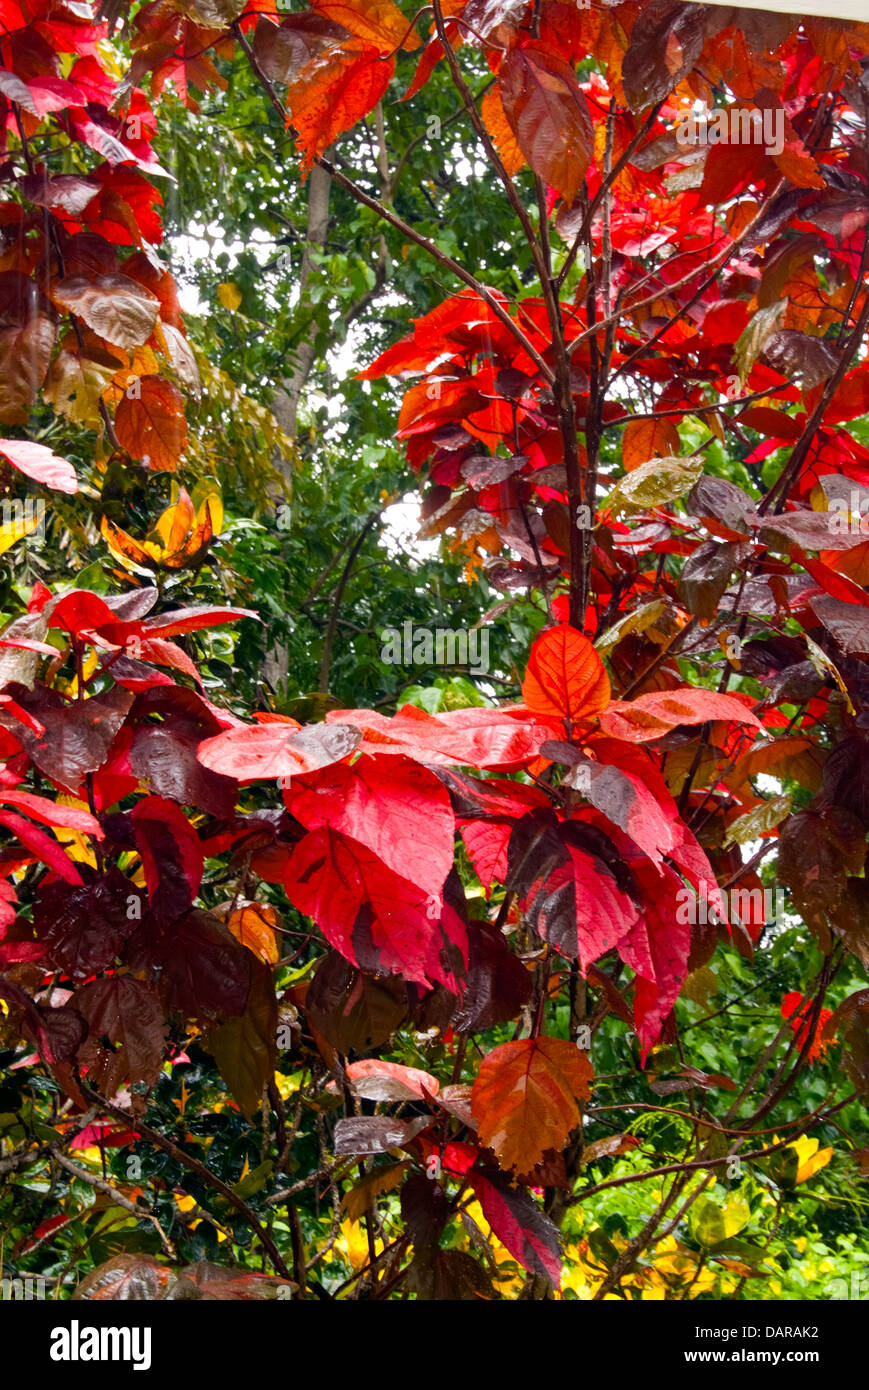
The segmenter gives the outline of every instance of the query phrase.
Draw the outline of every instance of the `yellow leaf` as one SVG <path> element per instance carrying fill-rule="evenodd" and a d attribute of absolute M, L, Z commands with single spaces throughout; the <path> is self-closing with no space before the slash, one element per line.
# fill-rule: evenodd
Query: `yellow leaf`
<path fill-rule="evenodd" d="M 341 1205 L 342 1212 L 352 1221 L 358 1221 L 364 1214 L 368 1206 L 376 1197 L 392 1191 L 402 1180 L 408 1167 L 407 1162 L 401 1162 L 387 1169 L 377 1170 L 370 1174 L 342 1198 Z"/>
<path fill-rule="evenodd" d="M 211 532 L 215 537 L 221 534 L 223 523 L 223 506 L 220 493 L 213 483 L 206 482 L 197 484 L 192 493 L 192 501 L 196 509 L 195 523 L 198 528 L 210 521 Z"/>
<path fill-rule="evenodd" d="M 233 312 L 237 311 L 241 304 L 242 300 L 242 295 L 238 287 L 232 282 L 223 282 L 218 285 L 217 292 L 217 296 L 218 300 L 223 307 Z"/>
<path fill-rule="evenodd" d="M 14 543 L 37 530 L 45 516 L 41 504 L 34 509 L 22 508 L 23 515 L 11 519 L 0 526 L 0 554 L 5 553 Z"/>
<path fill-rule="evenodd" d="M 359 1270 L 365 1266 L 369 1258 L 369 1250 L 367 1234 L 361 1223 L 356 1221 L 343 1220 L 340 1226 L 340 1234 L 335 1243 L 335 1248 L 346 1257 L 354 1270 Z M 380 1254 L 383 1249 L 383 1241 L 375 1238 L 374 1246 L 375 1254 Z"/>
<path fill-rule="evenodd" d="M 833 1154 L 832 1146 L 819 1151 L 819 1139 L 802 1136 L 789 1147 L 796 1151 L 798 1159 L 798 1168 L 796 1180 L 797 1185 L 806 1181 L 828 1164 Z"/>
<path fill-rule="evenodd" d="M 141 547 L 134 539 L 104 516 L 100 525 L 101 533 L 113 558 L 126 570 L 151 576 L 153 568 L 147 565 L 150 548 Z"/>
<path fill-rule="evenodd" d="M 55 837 L 64 848 L 69 857 L 78 863 L 86 863 L 94 868 L 98 867 L 96 857 L 88 836 L 81 832 L 64 827 L 52 827 Z M 85 800 L 66 794 L 61 794 L 55 798 L 58 805 L 86 811 L 90 808 Z"/>

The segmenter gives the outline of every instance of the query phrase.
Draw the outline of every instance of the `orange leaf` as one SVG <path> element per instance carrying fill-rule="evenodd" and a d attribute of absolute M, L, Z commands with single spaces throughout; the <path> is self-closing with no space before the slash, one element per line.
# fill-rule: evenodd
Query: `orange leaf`
<path fill-rule="evenodd" d="M 119 404 L 114 421 L 115 432 L 121 445 L 134 457 L 148 463 L 152 471 L 174 471 L 187 442 L 187 427 L 184 411 L 184 402 L 180 391 L 171 383 L 158 376 L 147 376 L 141 379 L 139 395 L 133 398 L 126 395 Z"/>
<path fill-rule="evenodd" d="M 186 489 L 181 487 L 177 502 L 162 513 L 155 525 L 154 531 L 163 543 L 164 554 L 167 559 L 177 554 L 183 547 L 194 521 L 195 513 L 192 502 Z"/>
<path fill-rule="evenodd" d="M 288 89 L 287 105 L 304 154 L 302 169 L 305 173 L 337 137 L 370 112 L 384 94 L 394 73 L 394 58 L 382 59 L 377 48 L 356 40 L 329 54 L 322 62 L 309 64 Z"/>
<path fill-rule="evenodd" d="M 411 24 L 391 0 L 315 0 L 314 8 L 327 19 L 340 25 L 365 43 L 375 45 L 383 55 L 389 55 L 398 47 L 411 52 L 419 47 L 420 41 Z"/>
<path fill-rule="evenodd" d="M 506 116 L 498 87 L 494 86 L 486 93 L 481 104 L 481 114 L 485 125 L 497 149 L 508 175 L 512 178 L 525 167 L 526 161 Z"/>
<path fill-rule="evenodd" d="M 494 1049 L 483 1061 L 472 1090 L 472 1112 L 479 1122 L 480 1143 L 494 1149 L 502 1166 L 513 1168 L 522 1173 L 530 1173 L 549 1149 L 561 1151 L 571 1131 L 581 1122 L 577 1099 L 588 1100 L 592 1068 L 587 1056 L 570 1041 L 542 1037 L 507 1043 Z"/>
<path fill-rule="evenodd" d="M 540 633 L 533 645 L 522 689 L 523 701 L 528 709 L 537 714 L 569 720 L 573 723 L 593 719 L 605 709 L 610 699 L 610 682 L 602 662 L 590 640 L 566 623 Z"/>
<path fill-rule="evenodd" d="M 680 438 L 673 420 L 667 417 L 656 417 L 648 419 L 635 420 L 628 423 L 625 430 L 622 447 L 622 460 L 625 471 L 629 472 L 655 458 L 678 456 L 680 446 Z"/>
<path fill-rule="evenodd" d="M 278 915 L 275 909 L 268 904 L 250 903 L 231 913 L 227 921 L 227 927 L 234 937 L 262 960 L 266 965 L 277 965 L 279 954 L 274 929 L 277 923 Z"/>
<path fill-rule="evenodd" d="M 129 565 L 146 569 L 153 569 L 153 562 L 147 551 L 122 529 L 103 515 L 100 525 L 101 533 L 113 557 L 126 569 Z"/>
<path fill-rule="evenodd" d="M 862 588 L 869 586 L 869 539 L 846 551 L 827 550 L 819 552 L 819 560 L 829 568 L 849 578 Z"/>

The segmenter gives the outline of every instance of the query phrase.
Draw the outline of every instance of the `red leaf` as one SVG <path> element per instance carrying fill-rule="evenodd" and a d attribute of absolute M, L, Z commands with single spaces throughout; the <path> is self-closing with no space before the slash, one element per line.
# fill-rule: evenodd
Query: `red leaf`
<path fill-rule="evenodd" d="M 811 1041 L 807 1054 L 807 1060 L 812 1063 L 818 1061 L 833 1041 L 834 1029 L 827 1029 L 828 1022 L 834 1017 L 832 1010 L 820 1008 L 810 1035 L 810 1027 L 814 1012 L 813 1000 L 804 996 L 797 990 L 783 996 L 781 1007 L 781 1014 L 784 1019 L 790 1019 L 792 1028 L 797 1035 L 797 1043 L 801 1051 L 810 1036 Z"/>
<path fill-rule="evenodd" d="M 252 610 L 230 607 L 188 607 L 149 617 L 142 624 L 142 637 L 163 639 L 219 625 L 244 618 L 252 618 L 260 622 L 258 614 Z"/>
<path fill-rule="evenodd" d="M 634 999 L 634 1020 L 643 1058 L 660 1035 L 664 1021 L 671 1011 L 688 972 L 691 932 L 683 908 L 685 891 L 679 877 L 666 865 L 656 868 L 637 855 L 629 859 L 631 871 L 643 891 L 643 909 L 628 935 L 618 945 L 619 956 L 637 975 Z"/>
<path fill-rule="evenodd" d="M 394 58 L 382 58 L 377 48 L 368 46 L 361 40 L 353 40 L 323 59 L 321 64 L 315 61 L 306 67 L 288 89 L 287 104 L 304 154 L 302 170 L 310 169 L 315 158 L 324 153 L 339 134 L 349 129 L 372 110 L 384 95 L 394 72 Z"/>
<path fill-rule="evenodd" d="M 465 778 L 456 783 L 467 795 L 456 798 L 457 813 L 460 817 L 460 833 L 478 878 L 488 893 L 494 883 L 504 883 L 508 872 L 508 844 L 516 821 L 530 809 L 545 809 L 550 803 L 545 793 L 533 786 L 499 779 L 481 781 Z M 447 784 L 453 788 L 455 773 Z M 472 813 L 479 810 L 479 819 Z"/>
<path fill-rule="evenodd" d="M 437 981 L 456 991 L 462 964 L 467 962 L 467 934 L 459 916 L 447 905 L 441 906 L 439 899 L 393 871 L 364 845 L 328 827 L 307 833 L 295 849 L 284 871 L 283 882 L 288 898 L 299 911 L 314 919 L 329 941 L 349 961 L 372 973 L 391 971 L 427 987 Z"/>
<path fill-rule="evenodd" d="M 50 627 L 64 629 L 76 638 L 84 633 L 94 631 L 107 624 L 116 622 L 116 615 L 108 606 L 104 599 L 88 590 L 73 589 L 46 605 L 43 611 Z"/>
<path fill-rule="evenodd" d="M 544 744 L 542 751 L 545 756 L 554 756 L 557 748 L 563 749 L 562 758 L 575 769 L 565 779 L 608 819 L 621 829 L 656 863 L 660 863 L 662 855 L 671 854 L 683 841 L 683 828 L 676 805 L 663 778 L 644 748 L 626 748 L 620 741 L 596 737 L 587 744 L 597 761 L 578 753 L 572 745 Z"/>
<path fill-rule="evenodd" d="M 150 795 L 138 803 L 129 814 L 133 824 L 135 841 L 140 853 L 152 911 L 156 916 L 177 917 L 192 904 L 201 883 L 204 861 L 202 849 L 197 835 L 176 803 Z"/>
<path fill-rule="evenodd" d="M 114 425 L 118 440 L 131 456 L 147 464 L 151 470 L 174 472 L 186 445 L 188 435 L 183 398 L 177 387 L 160 377 L 150 375 L 141 378 L 139 384 L 140 394 L 133 398 L 125 393 L 117 408 Z"/>
<path fill-rule="evenodd" d="M 46 798 L 26 792 L 15 790 L 1 790 L 0 799 L 6 804 L 17 806 L 23 810 L 32 818 L 44 824 L 69 828 L 93 835 L 98 839 L 103 839 L 103 831 L 95 817 L 83 810 L 57 804 Z"/>
<path fill-rule="evenodd" d="M 2 439 L 0 443 L 0 452 L 10 464 L 29 477 L 43 485 L 68 494 L 77 493 L 78 485 L 74 468 L 68 461 L 54 454 L 50 448 L 29 441 Z"/>
<path fill-rule="evenodd" d="M 405 705 L 395 716 L 390 717 L 371 710 L 332 710 L 326 714 L 326 723 L 346 723 L 357 727 L 364 735 L 361 749 L 370 753 L 403 754 L 415 760 L 436 766 L 462 765 L 495 770 L 514 771 L 524 767 L 551 731 L 544 726 L 523 720 L 526 711 L 520 707 L 509 709 L 465 708 L 432 716 L 416 706 Z"/>
<path fill-rule="evenodd" d="M 583 181 L 592 156 L 594 135 L 587 101 L 570 64 L 553 54 L 527 45 L 509 51 L 500 68 L 500 93 L 505 113 L 524 156 L 533 171 L 559 192 L 568 203 L 572 202 Z"/>
<path fill-rule="evenodd" d="M 5 969 L 12 965 L 41 959 L 45 954 L 44 946 L 34 942 L 0 942 L 0 968 Z"/>
<path fill-rule="evenodd" d="M 568 959 L 579 958 L 584 969 L 626 939 L 637 922 L 638 910 L 630 898 L 620 888 L 602 860 L 571 844 L 567 844 L 565 862 L 537 884 L 523 903 L 523 909 L 534 916 L 538 933 Z"/>
<path fill-rule="evenodd" d="M 468 1175 L 470 1184 L 480 1204 L 485 1217 L 496 1237 L 525 1269 L 534 1274 L 548 1277 L 557 1288 L 561 1279 L 561 1262 L 557 1227 L 538 1208 L 528 1194 L 512 1186 L 508 1177 L 495 1171 L 472 1168 Z"/>
<path fill-rule="evenodd" d="M 439 896 L 453 864 L 455 821 L 448 793 L 435 774 L 406 758 L 363 757 L 351 767 L 343 763 L 296 781 L 284 797 L 288 811 L 310 831 L 327 825 L 363 844 L 399 876 L 411 872 L 416 883 L 428 893 Z"/>
<path fill-rule="evenodd" d="M 599 656 L 587 638 L 566 623 L 540 633 L 533 645 L 522 689 L 523 699 L 527 708 L 534 713 L 562 719 L 573 724 L 595 718 L 609 703 L 611 693 L 609 679 Z"/>
<path fill-rule="evenodd" d="M 262 723 L 252 726 L 245 725 L 226 730 L 200 744 L 197 753 L 199 761 L 206 767 L 242 782 L 260 779 L 287 778 L 327 767 L 352 753 L 360 741 L 359 731 L 348 724 L 332 729 L 324 725 L 312 725 L 303 729 L 294 719 L 284 721 Z"/>
<path fill-rule="evenodd" d="M 72 884 L 82 884 L 82 879 L 74 863 L 67 855 L 56 841 L 15 813 L 0 808 L 0 823 L 10 830 L 22 844 L 66 882 Z"/>
<path fill-rule="evenodd" d="M 834 393 L 824 414 L 824 423 L 828 425 L 857 419 L 869 413 L 869 371 L 865 362 L 846 374 Z M 818 386 L 806 398 L 806 408 L 811 411 L 819 399 L 824 386 Z"/>
<path fill-rule="evenodd" d="M 825 591 L 834 598 L 845 603 L 855 604 L 862 607 L 869 607 L 869 595 L 853 580 L 831 568 L 821 560 L 814 560 L 793 543 L 791 549 L 792 558 L 798 561 Z"/>
<path fill-rule="evenodd" d="M 689 725 L 718 720 L 747 724 L 763 729 L 762 722 L 735 696 L 689 687 L 680 687 L 676 689 L 649 693 L 629 702 L 615 700 L 600 718 L 600 728 L 612 737 L 632 742 L 642 742 L 657 738 L 679 724 Z"/>

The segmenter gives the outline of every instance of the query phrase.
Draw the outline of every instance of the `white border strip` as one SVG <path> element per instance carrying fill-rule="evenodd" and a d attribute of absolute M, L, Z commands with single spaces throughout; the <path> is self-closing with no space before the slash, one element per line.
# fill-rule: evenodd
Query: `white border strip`
<path fill-rule="evenodd" d="M 726 0 L 727 4 L 742 8 L 746 8 L 798 15 L 804 14 L 822 18 L 844 19 L 869 22 L 869 0 L 796 0 L 766 0 L 762 4 L 755 0 Z M 720 0 L 698 0 L 698 4 L 720 3 Z"/>

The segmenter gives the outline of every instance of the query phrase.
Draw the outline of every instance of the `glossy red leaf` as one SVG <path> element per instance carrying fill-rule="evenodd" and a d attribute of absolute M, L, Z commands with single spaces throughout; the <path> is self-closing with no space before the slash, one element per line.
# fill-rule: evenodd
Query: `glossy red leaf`
<path fill-rule="evenodd" d="M 58 842 L 17 814 L 0 807 L 0 823 L 13 833 L 20 843 L 68 884 L 78 884 L 82 882 L 80 874 L 74 863 L 60 846 Z"/>
<path fill-rule="evenodd" d="M 473 1168 L 469 1171 L 468 1181 L 495 1236 L 529 1273 L 546 1277 L 558 1288 L 561 1278 L 561 1259 L 558 1230 L 527 1193 L 511 1185 L 509 1177 L 494 1170 Z"/>
<path fill-rule="evenodd" d="M 392 718 L 372 710 L 332 710 L 326 716 L 326 723 L 345 723 L 361 730 L 363 734 L 362 751 L 381 754 L 400 754 L 434 766 L 464 765 L 477 768 L 508 771 L 517 770 L 534 757 L 551 730 L 544 725 L 528 720 L 526 711 L 520 707 L 495 709 L 465 708 L 432 715 L 415 706 L 405 705 Z"/>
<path fill-rule="evenodd" d="M 252 610 L 232 607 L 217 607 L 204 606 L 184 608 L 150 616 L 142 624 L 143 635 L 150 639 L 158 638 L 163 639 L 236 621 L 247 617 L 261 622 L 258 614 Z"/>
<path fill-rule="evenodd" d="M 293 781 L 284 797 L 289 813 L 311 831 L 327 825 L 365 845 L 399 876 L 412 872 L 415 883 L 430 894 L 440 895 L 454 859 L 455 820 L 447 790 L 433 773 L 405 758 L 362 757 L 352 767 L 342 763 Z"/>
<path fill-rule="evenodd" d="M 330 828 L 309 832 L 295 848 L 284 870 L 283 885 L 290 901 L 300 911 L 314 919 L 332 946 L 350 961 L 369 972 L 393 972 L 425 986 L 438 982 L 456 990 L 467 961 L 467 935 L 463 923 L 454 910 L 413 882 L 395 873 L 364 845 Z"/>
<path fill-rule="evenodd" d="M 260 779 L 288 778 L 330 766 L 351 754 L 359 744 L 361 734 L 349 724 L 331 728 L 324 725 L 312 725 L 303 729 L 295 720 L 287 719 L 282 721 L 239 726 L 225 731 L 200 743 L 197 754 L 200 762 L 206 767 L 242 782 Z"/>

